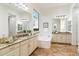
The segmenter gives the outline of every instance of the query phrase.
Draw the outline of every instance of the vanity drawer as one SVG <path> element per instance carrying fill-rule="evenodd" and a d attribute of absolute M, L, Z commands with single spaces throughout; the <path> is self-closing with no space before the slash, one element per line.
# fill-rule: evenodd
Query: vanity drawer
<path fill-rule="evenodd" d="M 5 55 L 14 50 L 17 48 L 19 48 L 19 44 L 15 44 L 4 48 L 0 50 L 0 56 Z"/>
<path fill-rule="evenodd" d="M 3 56 L 19 56 L 19 48 L 18 48 L 14 50 L 9 52 L 10 53 L 8 53 Z"/>

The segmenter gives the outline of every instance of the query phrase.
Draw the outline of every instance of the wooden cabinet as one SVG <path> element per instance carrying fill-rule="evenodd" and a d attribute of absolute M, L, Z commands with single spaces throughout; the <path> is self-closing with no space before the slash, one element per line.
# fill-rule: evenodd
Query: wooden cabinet
<path fill-rule="evenodd" d="M 29 56 L 37 47 L 38 42 L 37 44 L 37 37 L 39 36 L 35 36 L 30 38 L 29 38 L 16 44 L 14 44 L 10 46 L 8 46 L 0 50 L 0 56 Z"/>
<path fill-rule="evenodd" d="M 5 48 L 1 50 L 0 51 L 0 55 L 5 56 L 19 56 L 19 43 L 14 45 L 13 45 Z"/>
<path fill-rule="evenodd" d="M 2 49 L 0 51 L 0 56 L 2 56 L 10 52 L 10 47 Z"/>
<path fill-rule="evenodd" d="M 29 40 L 28 51 L 29 49 L 28 53 L 30 55 L 37 47 L 37 36 L 34 37 Z"/>
<path fill-rule="evenodd" d="M 28 40 L 26 40 L 20 43 L 20 55 L 23 56 L 27 56 L 28 54 L 28 46 L 29 48 L 28 44 Z"/>
<path fill-rule="evenodd" d="M 60 33 L 56 34 L 53 34 L 53 37 L 52 42 L 65 43 L 71 43 L 72 35 L 68 33 Z"/>
<path fill-rule="evenodd" d="M 33 38 L 33 49 L 35 50 L 37 48 L 38 44 L 38 37 L 37 36 Z"/>
<path fill-rule="evenodd" d="M 29 48 L 28 54 L 30 55 L 33 51 L 33 46 L 34 42 L 33 44 L 33 38 L 29 40 L 28 50 Z"/>
<path fill-rule="evenodd" d="M 20 55 L 23 56 L 27 56 L 31 54 L 37 47 L 37 36 L 36 36 L 34 37 L 33 37 L 24 41 L 23 40 L 20 44 Z"/>
<path fill-rule="evenodd" d="M 19 48 L 16 49 L 4 55 L 9 56 L 19 56 Z"/>

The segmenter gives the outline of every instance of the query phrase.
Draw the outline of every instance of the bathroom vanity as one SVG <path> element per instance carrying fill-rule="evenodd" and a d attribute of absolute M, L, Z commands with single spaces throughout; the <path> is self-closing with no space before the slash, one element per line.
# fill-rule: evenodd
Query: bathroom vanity
<path fill-rule="evenodd" d="M 35 33 L 35 34 L 28 36 L 20 37 L 15 41 L 11 43 L 0 44 L 0 56 L 28 56 L 37 48 L 38 44 L 38 33 Z"/>
<path fill-rule="evenodd" d="M 71 44 L 72 34 L 68 32 L 61 32 L 57 33 L 53 33 L 52 36 L 53 34 L 52 42 L 60 43 L 64 43 Z"/>

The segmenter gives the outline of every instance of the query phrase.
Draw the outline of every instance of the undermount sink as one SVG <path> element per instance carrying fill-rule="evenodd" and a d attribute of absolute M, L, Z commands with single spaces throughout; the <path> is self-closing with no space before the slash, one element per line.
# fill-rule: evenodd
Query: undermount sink
<path fill-rule="evenodd" d="M 17 38 L 10 37 L 8 38 L 4 38 L 0 39 L 0 44 L 9 44 L 19 39 Z"/>
<path fill-rule="evenodd" d="M 13 36 L 6 38 L 5 37 L 0 39 L 0 44 L 9 44 L 14 42 L 18 40 L 25 39 L 27 36 L 32 36 L 27 33 L 18 33 L 17 36 Z M 20 38 L 21 38 L 22 39 L 20 39 Z"/>

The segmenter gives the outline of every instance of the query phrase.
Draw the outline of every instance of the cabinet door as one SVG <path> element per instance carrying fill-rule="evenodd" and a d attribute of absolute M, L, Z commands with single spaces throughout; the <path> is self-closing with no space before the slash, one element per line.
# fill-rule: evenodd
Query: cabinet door
<path fill-rule="evenodd" d="M 60 40 L 60 36 L 57 34 L 53 34 L 53 37 L 52 42 L 59 42 Z"/>
<path fill-rule="evenodd" d="M 37 36 L 34 37 L 30 39 L 29 40 L 29 47 L 28 45 L 29 51 L 29 56 L 37 47 Z"/>
<path fill-rule="evenodd" d="M 6 47 L 8 48 L 3 48 L 5 49 L 0 50 L 0 56 L 2 56 L 10 52 L 9 48 L 10 50 L 10 47 Z"/>
<path fill-rule="evenodd" d="M 29 49 L 28 54 L 30 55 L 33 51 L 33 44 L 34 46 L 33 38 L 31 38 L 30 40 L 29 38 L 29 42 L 28 49 Z"/>
<path fill-rule="evenodd" d="M 35 50 L 37 48 L 38 44 L 38 37 L 34 37 L 33 42 L 33 50 Z"/>
<path fill-rule="evenodd" d="M 20 47 L 20 55 L 23 56 L 28 56 L 28 40 L 24 40 L 26 41 L 21 42 Z"/>
<path fill-rule="evenodd" d="M 67 38 L 66 42 L 69 43 L 71 43 L 72 35 L 73 34 L 67 34 L 66 38 Z"/>
<path fill-rule="evenodd" d="M 9 52 L 3 55 L 8 56 L 19 56 L 19 52 L 20 46 L 19 48 L 19 43 L 14 45 L 13 44 L 10 48 L 9 46 Z"/>
<path fill-rule="evenodd" d="M 5 56 L 19 56 L 19 48 L 16 49 L 6 54 Z"/>

